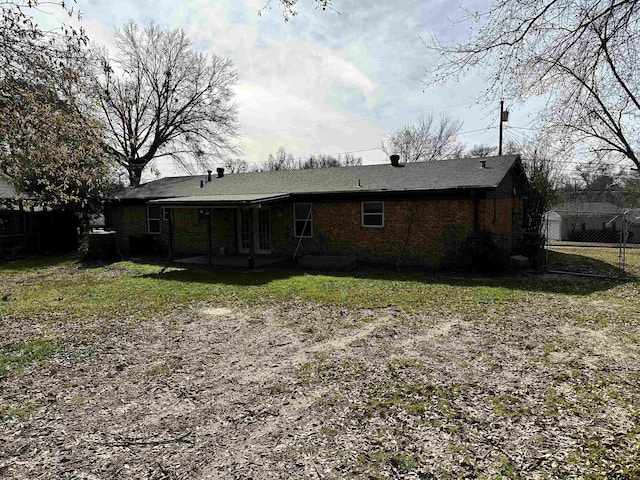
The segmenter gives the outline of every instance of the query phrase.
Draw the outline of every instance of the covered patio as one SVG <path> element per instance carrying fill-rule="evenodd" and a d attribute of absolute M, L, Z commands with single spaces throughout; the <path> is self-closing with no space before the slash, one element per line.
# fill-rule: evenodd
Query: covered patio
<path fill-rule="evenodd" d="M 168 215 L 169 237 L 169 253 L 170 261 L 177 263 L 237 268 L 257 268 L 285 261 L 285 258 L 271 255 L 271 237 L 270 214 L 268 208 L 263 205 L 287 199 L 289 194 L 280 193 L 276 194 L 235 194 L 180 197 L 151 201 L 150 204 L 165 208 Z M 173 211 L 186 209 L 195 210 L 205 219 L 207 254 L 188 255 L 176 256 L 175 241 L 183 232 L 175 228 Z M 219 212 L 224 210 L 233 211 L 235 227 L 230 228 L 235 238 L 232 248 L 214 248 L 212 222 L 214 212 Z M 215 254 L 220 249 L 221 254 Z"/>

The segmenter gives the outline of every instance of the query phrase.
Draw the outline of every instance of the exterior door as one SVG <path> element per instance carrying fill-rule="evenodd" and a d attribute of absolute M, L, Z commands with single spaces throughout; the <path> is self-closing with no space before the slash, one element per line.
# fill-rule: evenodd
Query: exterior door
<path fill-rule="evenodd" d="M 240 253 L 249 253 L 250 249 L 250 222 L 252 219 L 252 210 L 241 209 L 239 212 L 239 221 L 238 228 L 239 232 L 238 239 L 239 242 L 238 249 Z"/>
<path fill-rule="evenodd" d="M 249 254 L 251 242 L 253 242 L 253 249 L 255 254 L 271 254 L 271 248 L 270 210 L 266 208 L 258 209 L 243 209 L 239 210 L 238 234 L 238 249 L 240 253 Z"/>
<path fill-rule="evenodd" d="M 271 254 L 271 241 L 270 218 L 270 210 L 266 208 L 254 210 L 257 214 L 257 229 L 256 227 L 257 236 L 256 253 L 267 254 Z"/>

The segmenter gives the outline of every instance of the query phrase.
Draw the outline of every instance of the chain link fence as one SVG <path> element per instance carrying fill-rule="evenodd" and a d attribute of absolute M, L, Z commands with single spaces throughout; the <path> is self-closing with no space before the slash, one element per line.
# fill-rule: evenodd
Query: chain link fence
<path fill-rule="evenodd" d="M 552 272 L 611 278 L 625 278 L 625 261 L 627 248 L 640 248 L 640 209 L 625 209 L 608 202 L 574 202 L 557 205 L 545 213 L 543 223 L 543 230 L 546 240 L 546 270 Z"/>

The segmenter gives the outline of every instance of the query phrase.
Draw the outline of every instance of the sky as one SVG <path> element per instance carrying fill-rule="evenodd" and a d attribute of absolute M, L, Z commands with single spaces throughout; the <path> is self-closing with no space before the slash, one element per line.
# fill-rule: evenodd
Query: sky
<path fill-rule="evenodd" d="M 235 92 L 239 115 L 241 156 L 251 164 L 263 162 L 281 146 L 298 158 L 304 159 L 311 155 L 351 153 L 362 158 L 365 165 L 389 161 L 379 147 L 385 135 L 417 120 L 422 114 L 449 115 L 463 120 L 460 138 L 468 147 L 479 144 L 498 145 L 499 97 L 488 105 L 478 101 L 486 85 L 476 72 L 462 79 L 435 86 L 425 86 L 425 71 L 436 59 L 420 40 L 435 34 L 445 40 L 465 40 L 469 26 L 457 22 L 463 15 L 458 3 L 447 0 L 332 0 L 332 10 L 320 11 L 311 0 L 299 0 L 297 16 L 285 23 L 279 2 L 275 0 L 259 15 L 267 0 L 108 0 L 77 0 L 77 7 L 82 13 L 82 26 L 93 43 L 110 47 L 113 41 L 113 31 L 131 19 L 142 25 L 152 21 L 163 27 L 185 29 L 195 49 L 231 59 L 239 77 Z M 518 139 L 532 123 L 532 112 L 512 109 L 506 137 Z M 163 176 L 177 173 L 166 157 L 155 165 Z M 469 10 L 484 10 L 488 5 L 488 0 L 461 0 Z M 55 16 L 50 15 L 41 22 L 56 22 Z"/>

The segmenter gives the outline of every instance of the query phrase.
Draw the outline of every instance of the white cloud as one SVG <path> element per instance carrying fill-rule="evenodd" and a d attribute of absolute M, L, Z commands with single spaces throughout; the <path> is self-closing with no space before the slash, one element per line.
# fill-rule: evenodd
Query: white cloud
<path fill-rule="evenodd" d="M 99 43 L 110 44 L 113 30 L 131 18 L 142 24 L 152 20 L 164 27 L 184 28 L 196 48 L 230 58 L 238 71 L 237 100 L 246 159 L 252 162 L 262 161 L 281 145 L 296 155 L 340 152 L 376 148 L 385 132 L 413 121 L 422 113 L 431 111 L 436 115 L 445 112 L 465 120 L 464 130 L 473 130 L 497 123 L 494 107 L 485 108 L 474 103 L 484 85 L 480 79 L 471 77 L 462 82 L 427 88 L 423 85 L 424 70 L 432 59 L 419 37 L 431 32 L 461 36 L 461 27 L 452 27 L 450 19 L 459 16 L 456 5 L 448 0 L 395 0 L 391 2 L 363 2 L 359 0 L 334 0 L 333 5 L 340 13 L 316 11 L 313 2 L 299 2 L 300 14 L 288 23 L 283 22 L 278 1 L 259 18 L 257 11 L 265 5 L 265 0 L 185 0 L 180 2 L 141 0 L 113 0 L 109 2 L 94 0 L 80 0 L 79 6 L 85 17 L 83 24 L 91 39 Z M 495 143 L 495 132 L 479 132 L 462 137 L 468 143 Z M 386 161 L 382 153 L 361 152 L 367 162 Z M 482 8 L 489 0 L 473 0 L 477 8 Z M 514 111 L 514 126 L 519 115 Z"/>

